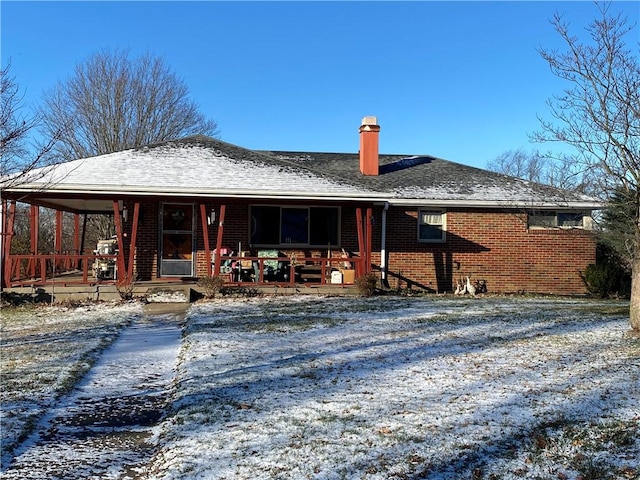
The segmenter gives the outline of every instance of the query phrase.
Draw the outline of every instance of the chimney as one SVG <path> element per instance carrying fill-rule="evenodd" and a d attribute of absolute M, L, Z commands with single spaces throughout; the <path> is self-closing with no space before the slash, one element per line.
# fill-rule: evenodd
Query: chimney
<path fill-rule="evenodd" d="M 379 172 L 379 135 L 380 127 L 377 123 L 377 117 L 373 116 L 367 116 L 362 119 L 362 123 L 359 129 L 360 135 L 360 170 L 363 175 L 377 176 Z"/>

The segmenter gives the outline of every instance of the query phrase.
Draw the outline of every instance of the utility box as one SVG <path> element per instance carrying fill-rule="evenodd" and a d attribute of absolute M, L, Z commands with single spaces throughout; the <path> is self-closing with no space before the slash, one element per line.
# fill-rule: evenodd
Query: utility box
<path fill-rule="evenodd" d="M 341 272 L 339 271 L 332 271 L 331 274 L 331 283 L 334 284 L 341 284 L 343 281 L 343 276 Z"/>
<path fill-rule="evenodd" d="M 340 269 L 340 271 L 342 278 L 342 283 L 349 284 L 353 284 L 355 281 L 355 270 L 353 269 Z"/>

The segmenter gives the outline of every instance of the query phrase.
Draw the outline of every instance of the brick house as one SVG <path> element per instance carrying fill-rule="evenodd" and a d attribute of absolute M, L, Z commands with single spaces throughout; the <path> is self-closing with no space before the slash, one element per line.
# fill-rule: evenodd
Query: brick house
<path fill-rule="evenodd" d="M 74 214 L 74 232 L 62 232 L 62 226 L 56 229 L 56 246 L 64 235 L 74 236 L 74 251 L 38 252 L 37 235 L 32 234 L 32 255 L 10 255 L 11 235 L 3 235 L 3 286 L 45 283 L 48 272 L 59 262 L 81 273 L 75 281 L 89 284 L 98 282 L 89 268 L 96 260 L 91 248 L 82 249 L 80 219 L 83 214 L 107 213 L 114 216 L 119 250 L 112 257 L 117 263 L 117 282 L 172 281 L 222 274 L 229 283 L 277 284 L 285 286 L 333 283 L 347 284 L 368 271 L 378 272 L 383 283 L 391 288 L 408 287 L 437 292 L 452 292 L 458 278 L 484 279 L 489 292 L 586 293 L 579 273 L 595 260 L 595 241 L 591 232 L 591 212 L 601 206 L 593 198 L 428 156 L 382 155 L 378 153 L 379 128 L 376 117 L 365 117 L 360 128 L 360 150 L 357 154 L 252 151 L 207 137 L 193 137 L 64 163 L 51 170 L 35 172 L 31 180 L 3 191 L 3 231 L 11 234 L 16 201 L 31 204 L 32 230 L 37 230 L 39 205 Z"/>

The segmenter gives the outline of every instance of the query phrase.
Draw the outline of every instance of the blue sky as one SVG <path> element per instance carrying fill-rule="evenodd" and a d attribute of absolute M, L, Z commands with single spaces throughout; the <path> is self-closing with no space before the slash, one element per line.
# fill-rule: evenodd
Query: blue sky
<path fill-rule="evenodd" d="M 252 149 L 339 152 L 357 152 L 359 121 L 366 115 L 376 115 L 381 126 L 380 147 L 381 153 L 426 154 L 481 167 L 507 149 L 548 147 L 529 143 L 528 134 L 538 128 L 537 115 L 549 117 L 545 101 L 563 88 L 535 49 L 564 47 L 548 22 L 555 11 L 564 13 L 576 36 L 585 37 L 584 26 L 597 15 L 592 2 L 461 2 L 168 2 L 22 2 L 0 1 L 2 67 L 11 59 L 11 74 L 24 92 L 26 105 L 37 103 L 43 91 L 70 77 L 76 64 L 101 49 L 129 48 L 134 56 L 147 51 L 162 58 L 188 85 L 192 98 L 206 116 L 218 121 L 222 140 Z M 640 3 L 616 1 L 611 8 L 625 13 L 632 22 L 640 19 Z"/>

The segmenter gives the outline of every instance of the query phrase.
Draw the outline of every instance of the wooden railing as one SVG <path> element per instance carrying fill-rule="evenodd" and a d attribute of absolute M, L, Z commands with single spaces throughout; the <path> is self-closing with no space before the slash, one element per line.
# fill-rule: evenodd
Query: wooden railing
<path fill-rule="evenodd" d="M 73 284 L 89 284 L 97 281 L 93 276 L 93 264 L 96 259 L 115 260 L 118 256 L 112 255 L 78 254 L 45 254 L 27 255 L 12 255 L 7 258 L 8 265 L 5 265 L 5 281 L 7 286 L 22 286 L 43 284 L 63 276 L 67 276 L 64 283 Z M 77 274 L 72 276 L 69 274 Z"/>
<path fill-rule="evenodd" d="M 237 284 L 245 283 L 294 285 L 299 284 L 317 284 L 322 285 L 334 283 L 349 284 L 364 273 L 364 259 L 356 257 L 342 258 L 298 257 L 293 261 L 288 257 L 254 257 L 222 256 L 220 275 L 225 277 L 226 283 Z M 5 269 L 5 284 L 10 287 L 46 284 L 54 279 L 60 283 L 71 284 L 80 284 L 109 283 L 110 280 L 99 280 L 94 277 L 93 266 L 96 259 L 116 260 L 117 255 L 75 254 L 44 254 L 34 255 L 9 255 Z M 346 271 L 338 282 L 332 277 L 332 273 L 342 270 Z M 345 262 L 349 263 L 350 269 L 345 269 Z"/>
<path fill-rule="evenodd" d="M 221 266 L 219 275 L 224 276 L 227 283 L 282 284 L 309 284 L 352 283 L 364 272 L 364 259 L 353 257 L 347 259 L 343 258 L 297 257 L 293 262 L 290 257 L 220 256 Z M 339 282 L 332 278 L 332 273 L 346 270 L 354 273 L 343 274 Z M 350 268 L 345 268 L 345 262 L 348 262 Z M 344 278 L 348 276 L 353 278 Z"/>

